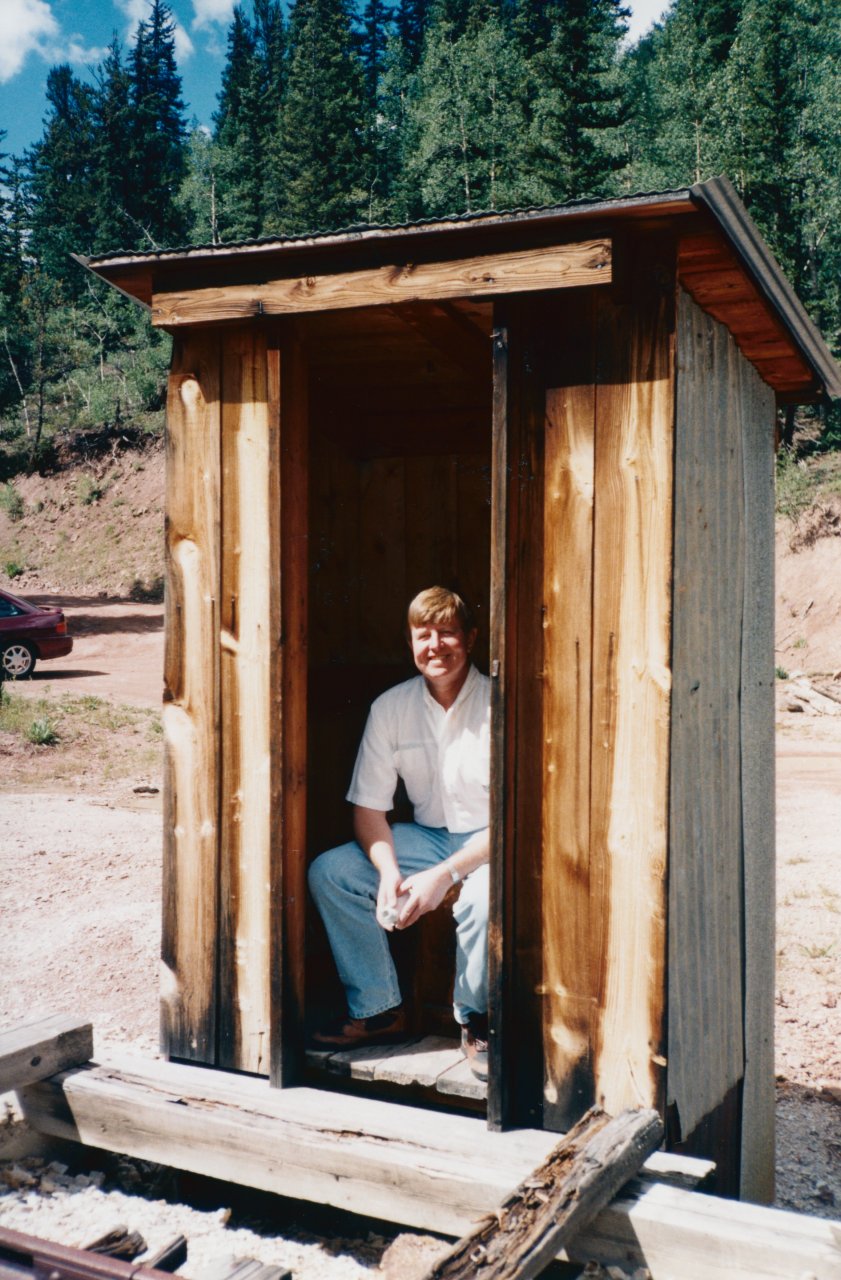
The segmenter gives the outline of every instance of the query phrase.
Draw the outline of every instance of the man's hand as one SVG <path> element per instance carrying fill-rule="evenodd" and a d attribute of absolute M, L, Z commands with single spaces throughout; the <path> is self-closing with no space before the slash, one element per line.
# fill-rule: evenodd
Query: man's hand
<path fill-rule="evenodd" d="M 408 895 L 408 900 L 401 910 L 396 923 L 396 929 L 404 929 L 410 927 L 423 915 L 437 908 L 441 903 L 452 885 L 452 880 L 447 870 L 440 865 L 406 877 L 399 885 L 398 893 Z"/>
<path fill-rule="evenodd" d="M 395 866 L 386 866 L 380 873 L 376 912 L 377 918 L 381 926 L 389 930 L 393 928 L 395 924 L 387 922 L 394 918 L 401 881 L 401 874 L 395 863 Z"/>

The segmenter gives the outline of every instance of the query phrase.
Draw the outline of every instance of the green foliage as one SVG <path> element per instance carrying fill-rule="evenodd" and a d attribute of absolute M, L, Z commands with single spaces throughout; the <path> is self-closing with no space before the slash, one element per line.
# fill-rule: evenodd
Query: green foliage
<path fill-rule="evenodd" d="M 25 732 L 26 739 L 34 745 L 43 746 L 51 746 L 56 744 L 59 740 L 56 723 L 49 716 L 43 716 L 32 720 Z"/>
<path fill-rule="evenodd" d="M 794 449 L 783 449 L 778 452 L 776 473 L 776 513 L 796 522 L 813 503 L 815 492 L 813 476 L 805 462 L 799 460 Z"/>
<path fill-rule="evenodd" d="M 784 681 L 789 678 L 789 674 L 787 670 L 781 666 L 775 666 L 775 678 L 778 680 Z"/>
<path fill-rule="evenodd" d="M 77 502 L 81 505 L 92 505 L 100 500 L 104 495 L 105 487 L 89 475 L 82 474 L 77 479 L 75 488 Z"/>
<path fill-rule="evenodd" d="M 12 482 L 6 482 L 0 486 L 0 509 L 4 510 L 11 521 L 20 521 L 25 515 L 25 504 L 22 497 Z"/>
<path fill-rule="evenodd" d="M 161 603 L 164 599 L 164 580 L 162 576 L 157 576 L 153 579 L 145 581 L 135 577 L 128 594 L 132 601 L 143 603 Z"/>

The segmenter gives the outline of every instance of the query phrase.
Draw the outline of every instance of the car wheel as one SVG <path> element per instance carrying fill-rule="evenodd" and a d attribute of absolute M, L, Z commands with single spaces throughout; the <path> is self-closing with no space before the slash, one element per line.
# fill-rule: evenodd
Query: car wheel
<path fill-rule="evenodd" d="M 26 643 L 21 640 L 7 645 L 2 651 L 2 664 L 3 674 L 6 679 L 20 679 L 29 677 L 34 672 L 36 661 L 32 648 Z"/>

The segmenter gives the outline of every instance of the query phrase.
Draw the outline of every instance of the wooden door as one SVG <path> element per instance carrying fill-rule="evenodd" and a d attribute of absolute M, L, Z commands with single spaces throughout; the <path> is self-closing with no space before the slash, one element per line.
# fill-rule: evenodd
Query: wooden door
<path fill-rule="evenodd" d="M 563 1131 L 595 1101 L 609 1108 L 664 1104 L 664 1055 L 672 499 L 674 270 L 670 242 L 643 238 L 627 251 L 621 283 L 603 291 L 504 300 L 497 312 L 493 566 L 494 747 L 491 969 L 493 1050 L 489 1114 L 491 1124 L 536 1124 Z"/>

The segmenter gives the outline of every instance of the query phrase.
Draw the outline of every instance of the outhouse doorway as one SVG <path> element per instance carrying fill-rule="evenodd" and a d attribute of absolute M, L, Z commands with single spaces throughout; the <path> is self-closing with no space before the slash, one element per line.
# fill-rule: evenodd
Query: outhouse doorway
<path fill-rule="evenodd" d="M 492 303 L 454 301 L 328 313 L 304 319 L 296 328 L 308 381 L 307 687 L 306 860 L 351 837 L 351 809 L 344 799 L 369 705 L 380 693 L 415 674 L 404 631 L 407 601 L 423 588 L 441 583 L 458 589 L 475 611 L 479 632 L 474 658 L 480 670 L 488 673 L 492 491 Z M 452 1011 L 454 941 L 451 902 L 391 941 L 410 1022 L 406 1046 L 363 1057 L 308 1052 L 306 1079 L 399 1096 L 406 1092 L 442 1105 L 482 1107 L 480 1088 L 465 1089 L 449 1070 L 459 1057 Z M 308 899 L 304 951 L 305 1026 L 312 1027 L 343 1007 L 343 996 L 316 909 Z M 411 806 L 398 795 L 392 820 L 411 820 Z"/>

